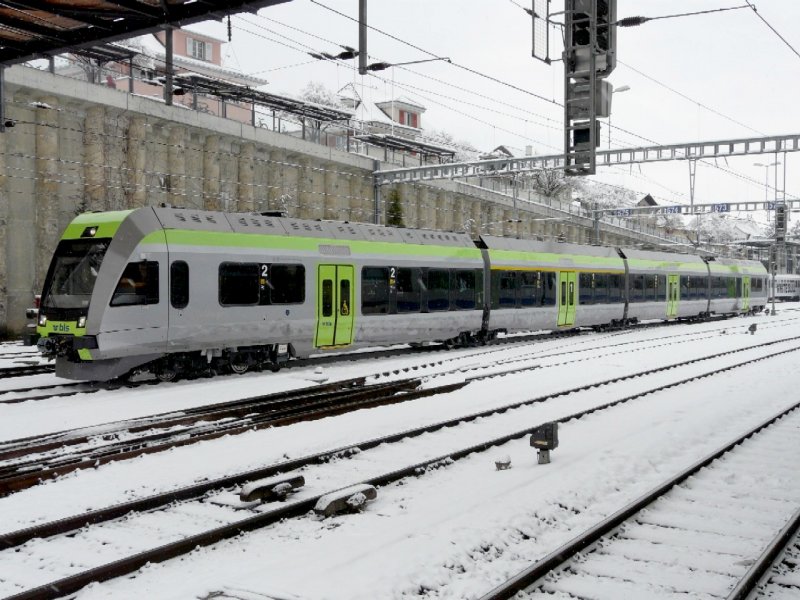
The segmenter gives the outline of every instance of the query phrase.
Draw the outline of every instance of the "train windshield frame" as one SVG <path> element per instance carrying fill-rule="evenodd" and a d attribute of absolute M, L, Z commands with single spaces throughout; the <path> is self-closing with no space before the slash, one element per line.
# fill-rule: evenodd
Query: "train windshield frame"
<path fill-rule="evenodd" d="M 40 305 L 42 313 L 52 318 L 74 318 L 87 315 L 91 298 L 100 268 L 111 241 L 110 238 L 94 239 L 62 240 L 57 247 L 45 281 Z"/>

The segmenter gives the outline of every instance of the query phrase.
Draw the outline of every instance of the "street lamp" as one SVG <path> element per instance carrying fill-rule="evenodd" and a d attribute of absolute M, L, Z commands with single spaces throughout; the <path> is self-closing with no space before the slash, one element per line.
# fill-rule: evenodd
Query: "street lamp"
<path fill-rule="evenodd" d="M 614 93 L 621 93 L 631 90 L 630 86 L 624 85 L 612 90 L 612 98 Z M 609 110 L 609 122 L 608 120 L 609 128 L 609 132 L 608 147 L 611 151 L 611 134 L 612 130 L 611 123 L 611 110 Z M 612 104 L 613 107 L 613 101 Z"/>

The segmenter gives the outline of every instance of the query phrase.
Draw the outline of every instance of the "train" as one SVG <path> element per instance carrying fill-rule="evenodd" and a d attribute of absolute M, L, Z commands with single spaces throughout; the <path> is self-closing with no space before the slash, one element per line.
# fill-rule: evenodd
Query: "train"
<path fill-rule="evenodd" d="M 776 301 L 800 301 L 800 275 L 794 274 L 779 274 L 774 276 L 775 280 L 773 283 L 773 275 L 769 275 L 768 286 L 768 299 L 772 301 L 774 289 L 774 297 Z"/>
<path fill-rule="evenodd" d="M 481 235 L 476 242 L 468 234 L 347 222 L 305 220 L 262 213 L 229 213 L 162 206 L 80 214 L 68 225 L 55 250 L 42 290 L 37 329 L 41 355 L 54 359 L 57 377 L 100 382 L 140 374 L 166 381 L 226 371 L 239 374 L 254 369 L 277 370 L 289 360 L 345 348 L 438 342 L 450 346 L 483 344 L 505 332 L 619 327 L 645 320 L 703 319 L 713 315 L 735 315 L 763 310 L 767 299 L 767 272 L 760 262 L 623 248 L 540 241 Z"/>

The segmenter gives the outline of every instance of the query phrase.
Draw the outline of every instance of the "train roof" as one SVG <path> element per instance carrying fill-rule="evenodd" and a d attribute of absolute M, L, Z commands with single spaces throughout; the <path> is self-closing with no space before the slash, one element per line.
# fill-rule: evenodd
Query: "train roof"
<path fill-rule="evenodd" d="M 549 241 L 545 242 L 485 235 L 480 238 L 490 254 L 492 266 L 498 268 L 526 267 L 534 259 L 537 265 L 549 269 L 561 268 L 587 270 L 596 270 L 623 273 L 625 268 L 623 260 L 614 247 L 571 244 Z"/>
<path fill-rule="evenodd" d="M 231 213 L 162 207 L 153 207 L 154 213 L 165 229 L 197 230 L 251 234 L 321 238 L 342 241 L 364 241 L 475 248 L 471 237 L 463 233 L 445 232 L 430 230 L 387 227 L 362 223 L 310 220 L 287 217 L 267 216 L 256 213 Z"/>

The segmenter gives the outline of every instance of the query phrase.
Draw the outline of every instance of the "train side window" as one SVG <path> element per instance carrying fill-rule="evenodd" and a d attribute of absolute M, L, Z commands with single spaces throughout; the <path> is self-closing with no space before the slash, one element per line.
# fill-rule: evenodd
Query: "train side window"
<path fill-rule="evenodd" d="M 542 302 L 542 306 L 556 306 L 556 292 L 557 288 L 556 281 L 556 274 L 553 272 L 542 272 L 543 293 Z"/>
<path fill-rule="evenodd" d="M 594 304 L 594 278 L 592 273 L 579 273 L 579 304 Z"/>
<path fill-rule="evenodd" d="M 667 299 L 666 288 L 666 276 L 662 275 L 656 275 L 656 294 L 655 299 L 658 301 L 664 301 Z"/>
<path fill-rule="evenodd" d="M 736 297 L 740 299 L 743 295 L 742 284 L 742 279 L 737 277 L 735 280 L 736 282 Z"/>
<path fill-rule="evenodd" d="M 727 277 L 726 285 L 727 291 L 727 298 L 736 298 L 736 279 L 732 277 Z"/>
<path fill-rule="evenodd" d="M 322 282 L 322 317 L 331 317 L 333 313 L 333 281 L 329 279 L 324 279 Z"/>
<path fill-rule="evenodd" d="M 227 262 L 220 264 L 218 273 L 219 291 L 219 303 L 223 306 L 250 306 L 259 304 L 259 283 L 260 265 L 255 263 L 237 263 Z"/>
<path fill-rule="evenodd" d="M 642 302 L 645 298 L 644 292 L 645 292 L 645 275 L 635 275 L 631 277 L 633 286 L 631 301 L 634 302 Z"/>
<path fill-rule="evenodd" d="M 542 290 L 541 272 L 535 272 L 525 271 L 519 273 L 519 289 L 520 305 L 523 307 L 537 306 L 541 304 Z"/>
<path fill-rule="evenodd" d="M 477 269 L 473 271 L 475 278 L 476 285 L 475 304 L 475 309 L 482 310 L 484 306 L 484 288 L 483 269 Z"/>
<path fill-rule="evenodd" d="M 450 275 L 451 293 L 451 297 L 455 310 L 469 310 L 475 308 L 475 299 L 476 285 L 475 272 L 472 270 L 453 270 Z"/>
<path fill-rule="evenodd" d="M 396 291 L 397 313 L 403 313 L 420 312 L 421 308 L 422 295 L 422 291 L 425 287 L 422 279 L 422 270 L 418 268 L 398 268 L 396 279 Z"/>
<path fill-rule="evenodd" d="M 449 310 L 449 302 L 450 274 L 448 270 L 434 269 L 428 270 L 428 279 L 427 288 L 428 292 L 427 305 L 428 311 L 444 311 Z"/>
<path fill-rule="evenodd" d="M 171 263 L 170 272 L 170 302 L 173 308 L 182 309 L 188 305 L 189 301 L 189 269 L 188 264 L 184 261 L 175 261 Z"/>
<path fill-rule="evenodd" d="M 111 306 L 121 306 L 159 304 L 159 277 L 158 262 L 152 261 L 129 262 L 125 268 L 116 287 L 110 303 Z"/>
<path fill-rule="evenodd" d="M 594 276 L 594 299 L 595 303 L 602 303 L 604 304 L 608 302 L 608 283 L 609 275 L 596 273 Z"/>
<path fill-rule="evenodd" d="M 657 299 L 656 296 L 657 283 L 658 275 L 645 275 L 645 299 L 648 301 L 654 301 Z"/>
<path fill-rule="evenodd" d="M 350 296 L 350 281 L 345 279 L 340 281 L 340 285 L 339 300 L 340 304 L 339 309 L 339 314 L 343 316 L 349 316 L 351 303 Z"/>
<path fill-rule="evenodd" d="M 517 283 L 516 272 L 512 271 L 494 271 L 491 273 L 492 281 L 492 308 L 498 309 L 501 308 L 512 308 L 516 307 Z"/>
<path fill-rule="evenodd" d="M 608 276 L 608 301 L 611 303 L 620 303 L 624 302 L 624 277 L 619 274 L 612 274 Z"/>
<path fill-rule="evenodd" d="M 301 265 L 291 265 L 274 264 L 270 265 L 262 265 L 261 279 L 267 279 L 269 304 L 302 304 L 305 299 L 305 267 Z M 267 290 L 262 286 L 262 304 L 267 304 L 263 297 Z"/>
<path fill-rule="evenodd" d="M 752 279 L 751 280 L 751 291 L 761 293 L 763 290 L 763 280 L 760 278 L 754 278 Z"/>
<path fill-rule="evenodd" d="M 362 267 L 362 314 L 387 314 L 390 312 L 392 284 L 390 286 L 390 271 L 395 270 L 394 276 L 396 277 L 396 269 L 387 267 Z"/>
<path fill-rule="evenodd" d="M 690 284 L 688 276 L 680 276 L 680 300 L 686 300 L 690 299 Z"/>

